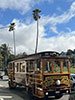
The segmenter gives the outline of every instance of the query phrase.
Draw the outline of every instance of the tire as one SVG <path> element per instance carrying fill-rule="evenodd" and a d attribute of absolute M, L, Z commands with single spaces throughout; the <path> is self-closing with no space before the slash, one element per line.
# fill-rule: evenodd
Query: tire
<path fill-rule="evenodd" d="M 58 99 L 62 97 L 64 95 L 62 94 L 56 94 L 55 97 L 55 99 Z"/>
<path fill-rule="evenodd" d="M 34 96 L 32 92 L 32 90 L 33 89 L 29 88 L 28 89 L 29 100 L 41 100 L 39 99 L 37 98 L 39 97 Z"/>
<path fill-rule="evenodd" d="M 17 86 L 15 82 L 9 81 L 8 84 L 9 84 L 9 88 L 12 89 L 16 88 L 16 86 Z"/>
<path fill-rule="evenodd" d="M 72 89 L 70 89 L 69 92 L 70 95 L 72 93 Z"/>
<path fill-rule="evenodd" d="M 73 86 L 73 91 L 75 91 L 75 83 Z"/>
<path fill-rule="evenodd" d="M 34 100 L 34 97 L 31 89 L 29 88 L 28 87 L 28 91 L 27 91 L 29 96 L 29 100 Z"/>
<path fill-rule="evenodd" d="M 3 76 L 1 76 L 1 79 L 3 79 Z"/>
<path fill-rule="evenodd" d="M 34 85 L 33 88 L 28 88 L 27 91 L 28 89 L 29 100 L 48 100 L 48 99 L 44 97 L 45 98 L 39 98 L 35 96 L 33 91 Z"/>

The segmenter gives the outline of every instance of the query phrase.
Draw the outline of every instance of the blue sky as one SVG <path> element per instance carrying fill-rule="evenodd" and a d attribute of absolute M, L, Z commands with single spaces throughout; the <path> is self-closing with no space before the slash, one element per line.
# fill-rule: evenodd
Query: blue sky
<path fill-rule="evenodd" d="M 41 17 L 39 21 L 39 39 L 38 52 L 43 51 L 48 51 L 48 50 L 61 52 L 63 51 L 67 51 L 67 49 L 75 49 L 75 1 L 73 0 L 4 0 L 0 0 L 0 27 L 10 26 L 10 23 L 15 22 L 16 26 L 15 27 L 16 45 L 16 50 L 17 54 L 22 52 L 33 53 L 34 53 L 35 49 L 36 30 L 36 20 L 35 22 L 32 15 L 32 11 L 37 8 L 39 8 L 41 11 L 40 15 Z M 5 43 L 10 47 L 11 47 L 13 53 L 13 37 L 12 32 L 9 32 L 8 29 L 4 28 L 5 29 L 0 29 L 0 44 Z"/>

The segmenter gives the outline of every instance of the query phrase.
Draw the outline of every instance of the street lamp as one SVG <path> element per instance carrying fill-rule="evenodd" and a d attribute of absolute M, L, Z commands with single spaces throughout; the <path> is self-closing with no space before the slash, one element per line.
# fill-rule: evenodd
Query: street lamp
<path fill-rule="evenodd" d="M 11 23 L 9 26 L 9 31 L 13 31 L 13 36 L 14 48 L 14 55 L 16 55 L 16 51 L 15 40 L 15 23 Z"/>
<path fill-rule="evenodd" d="M 36 44 L 35 53 L 37 53 L 38 41 L 39 30 L 38 25 L 39 27 L 39 20 L 40 18 L 39 13 L 42 11 L 38 9 L 34 9 L 36 10 L 33 10 L 33 17 L 36 22 L 37 20 L 37 33 L 36 40 Z"/>

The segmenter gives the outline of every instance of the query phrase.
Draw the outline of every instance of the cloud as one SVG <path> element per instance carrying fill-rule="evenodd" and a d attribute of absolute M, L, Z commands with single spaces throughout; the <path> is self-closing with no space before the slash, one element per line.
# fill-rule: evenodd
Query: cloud
<path fill-rule="evenodd" d="M 53 0 L 43 0 L 45 1 L 41 0 L 0 0 L 0 8 L 6 10 L 6 9 L 17 10 L 21 12 L 23 14 L 24 14 L 33 8 L 35 4 L 37 4 L 41 2 L 45 2 L 52 3 L 55 1 Z"/>
<path fill-rule="evenodd" d="M 52 32 L 59 34 L 57 30 L 57 27 L 55 26 L 51 26 L 50 28 Z"/>
<path fill-rule="evenodd" d="M 35 50 L 35 46 L 36 34 L 36 22 L 32 22 L 31 24 L 27 24 L 23 23 L 18 20 L 14 19 L 15 20 L 11 21 L 16 23 L 15 30 L 16 45 L 17 54 L 18 53 L 19 53 L 23 51 L 30 53 L 32 52 L 33 54 Z M 0 41 L 1 39 L 0 45 L 1 43 L 5 43 L 9 44 L 10 47 L 13 48 L 13 32 L 9 32 L 8 29 L 3 29 L 1 30 L 0 31 Z M 39 40 L 40 42 L 40 38 L 43 36 L 44 30 L 44 28 L 41 24 L 39 30 L 40 30 L 39 35 Z"/>
<path fill-rule="evenodd" d="M 75 17 L 75 2 L 73 2 L 68 10 L 63 13 L 64 14 L 58 15 L 54 14 L 51 16 L 47 15 L 49 16 L 43 16 L 41 17 L 42 21 L 40 23 L 45 26 L 48 25 L 50 26 L 50 30 L 55 33 L 61 34 L 61 32 L 58 32 L 58 28 L 57 25 L 59 25 L 69 23 L 71 19 Z"/>
<path fill-rule="evenodd" d="M 45 27 L 41 24 L 40 23 L 39 34 L 39 40 L 38 49 L 39 53 L 41 51 L 53 51 L 51 50 L 56 51 L 62 52 L 60 51 L 66 51 L 68 49 L 74 49 L 75 43 L 74 45 L 75 41 L 75 31 L 71 31 L 67 33 L 64 33 L 63 31 L 63 35 L 59 35 L 56 37 L 44 38 L 45 31 Z M 26 52 L 29 54 L 30 53 L 34 53 L 35 49 L 36 32 L 36 22 L 32 22 L 31 24 L 27 24 L 23 23 L 18 20 L 15 19 L 13 20 L 16 24 L 15 30 L 16 42 L 16 49 L 17 53 Z M 13 50 L 13 33 L 8 31 L 8 29 L 3 29 L 5 30 L 0 30 L 0 43 L 7 43 L 8 46 L 12 48 L 12 52 Z"/>
<path fill-rule="evenodd" d="M 34 5 L 34 0 L 0 0 L 0 8 L 3 9 L 14 9 L 20 11 L 22 12 L 20 13 L 25 13 L 31 9 Z"/>
<path fill-rule="evenodd" d="M 50 50 L 48 51 L 52 50 L 61 52 L 62 51 L 66 51 L 68 49 L 74 49 L 75 45 L 74 42 L 75 44 L 75 31 L 73 31 L 69 28 L 67 28 L 68 32 L 63 32 L 65 31 L 58 32 L 58 30 L 57 25 L 59 24 L 68 23 L 75 15 L 75 2 L 73 2 L 69 10 L 65 11 L 63 14 L 59 15 L 58 16 L 54 15 L 50 17 L 51 16 L 42 16 L 40 20 L 39 27 L 39 40 L 38 51 L 45 51 Z M 16 47 L 17 53 L 24 52 L 30 53 L 34 53 L 35 49 L 36 31 L 36 23 L 35 21 L 28 24 L 22 22 L 18 20 L 14 19 L 15 20 L 11 21 L 16 23 L 15 29 L 16 43 Z M 0 43 L 5 43 L 9 44 L 9 46 L 13 48 L 13 36 L 12 32 L 9 32 L 8 29 L 3 29 L 5 30 L 0 30 Z M 57 37 L 51 37 L 47 38 L 43 37 L 45 36 L 46 29 L 45 28 L 46 25 L 49 25 L 51 30 L 52 31 L 59 34 L 58 35 Z M 15 9 L 19 9 L 20 7 L 17 6 Z M 16 0 L 12 2 L 18 1 Z M 28 0 L 27 0 L 28 2 L 30 1 Z"/>
<path fill-rule="evenodd" d="M 63 35 L 61 36 L 55 37 L 47 38 L 49 39 L 45 38 L 43 39 L 42 37 L 41 40 L 39 48 L 39 51 L 59 51 L 57 52 L 66 51 L 69 49 L 73 49 L 71 50 L 75 49 L 75 35 L 65 35 L 67 36 Z"/>
<path fill-rule="evenodd" d="M 62 14 L 58 16 L 54 16 L 50 17 L 49 21 L 50 21 L 51 24 L 55 25 L 64 23 L 68 23 L 70 20 L 71 19 L 75 16 L 75 2 L 73 2 L 69 10 L 66 11 Z"/>

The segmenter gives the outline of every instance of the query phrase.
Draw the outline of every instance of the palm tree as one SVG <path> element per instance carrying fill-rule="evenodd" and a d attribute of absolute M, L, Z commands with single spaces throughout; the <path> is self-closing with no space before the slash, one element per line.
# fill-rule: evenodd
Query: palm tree
<path fill-rule="evenodd" d="M 36 10 L 33 10 L 33 17 L 36 22 L 37 20 L 37 33 L 36 40 L 36 44 L 35 53 L 37 53 L 38 41 L 39 30 L 38 25 L 39 27 L 38 23 L 39 25 L 38 21 L 40 18 L 39 13 L 42 11 L 38 9 L 34 9 Z"/>
<path fill-rule="evenodd" d="M 11 23 L 9 27 L 9 31 L 12 31 L 13 32 L 13 36 L 14 48 L 14 54 L 16 57 L 16 47 L 15 34 L 15 23 Z"/>

